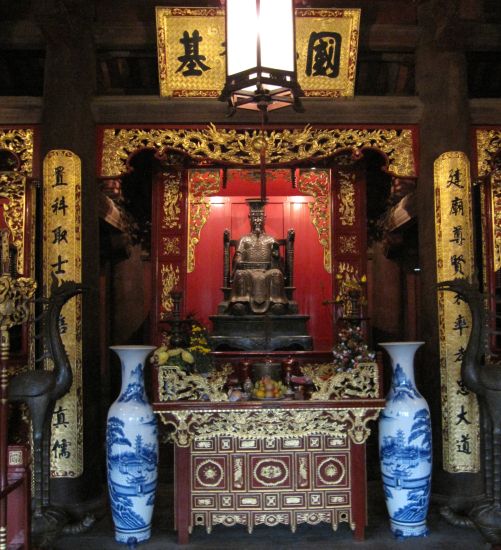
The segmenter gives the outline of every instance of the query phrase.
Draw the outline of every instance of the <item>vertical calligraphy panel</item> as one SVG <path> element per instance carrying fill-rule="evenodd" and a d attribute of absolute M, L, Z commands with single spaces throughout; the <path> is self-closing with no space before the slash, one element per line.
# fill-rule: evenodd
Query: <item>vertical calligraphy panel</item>
<path fill-rule="evenodd" d="M 461 361 L 468 342 L 471 326 L 471 317 L 468 306 L 456 295 L 450 292 L 438 292 L 438 308 L 440 351 L 440 365 L 442 396 L 443 460 L 445 470 L 449 472 L 477 472 L 479 468 L 479 421 L 478 404 L 475 396 L 464 385 L 461 378 Z M 460 278 L 470 278 L 474 273 L 474 253 L 470 171 L 468 158 L 461 152 L 447 152 L 438 157 L 434 166 L 436 243 L 437 247 L 437 282 Z"/>
<path fill-rule="evenodd" d="M 44 297 L 49 297 L 52 279 L 81 281 L 81 162 L 78 156 L 67 150 L 52 150 L 45 157 L 43 167 L 43 280 Z M 73 383 L 69 392 L 57 402 L 52 422 L 51 455 L 51 477 L 77 477 L 83 473 L 83 422 L 82 399 L 82 360 L 81 339 L 82 331 L 81 308 L 81 298 L 77 296 L 69 301 L 62 310 L 59 322 L 59 329 L 73 372 Z M 53 365 L 51 360 L 46 360 L 45 369 L 52 369 Z"/>

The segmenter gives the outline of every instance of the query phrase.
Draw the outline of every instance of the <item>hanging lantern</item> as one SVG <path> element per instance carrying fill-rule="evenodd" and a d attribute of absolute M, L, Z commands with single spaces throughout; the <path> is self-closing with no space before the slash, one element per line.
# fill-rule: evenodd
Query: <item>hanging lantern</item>
<path fill-rule="evenodd" d="M 299 97 L 303 94 L 297 81 L 293 0 L 226 0 L 225 18 L 226 22 L 226 52 L 227 66 L 225 86 L 219 99 L 228 102 L 232 113 L 237 108 L 243 108 L 257 110 L 264 112 L 291 105 L 297 110 L 303 110 Z"/>

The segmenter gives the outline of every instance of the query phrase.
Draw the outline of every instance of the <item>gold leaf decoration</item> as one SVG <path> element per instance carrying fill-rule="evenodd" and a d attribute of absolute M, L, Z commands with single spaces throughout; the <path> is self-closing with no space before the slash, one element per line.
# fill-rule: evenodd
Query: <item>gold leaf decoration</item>
<path fill-rule="evenodd" d="M 17 249 L 17 270 L 20 274 L 24 272 L 24 254 L 25 244 L 24 240 L 26 231 L 25 209 L 26 199 L 26 176 L 17 172 L 4 172 L 0 174 L 0 196 L 9 199 L 3 206 L 5 220 L 12 235 L 12 241 Z"/>
<path fill-rule="evenodd" d="M 162 317 L 171 312 L 173 308 L 173 302 L 170 292 L 179 284 L 180 276 L 180 271 L 179 266 L 171 264 L 164 264 L 161 268 L 161 276 L 162 286 L 161 301 Z"/>
<path fill-rule="evenodd" d="M 163 215 L 162 225 L 164 229 L 181 229 L 181 223 L 180 218 L 182 194 L 180 188 L 180 174 L 168 173 L 164 175 L 164 180 Z"/>
<path fill-rule="evenodd" d="M 330 199 L 330 179 L 328 170 L 306 170 L 301 172 L 298 182 L 298 189 L 302 192 L 314 197 L 314 202 L 308 204 L 312 222 L 317 231 L 320 243 L 324 252 L 324 269 L 330 274 L 332 270 L 331 261 L 331 232 Z"/>
<path fill-rule="evenodd" d="M 382 406 L 367 408 L 347 408 L 329 409 L 324 407 L 303 409 L 266 409 L 254 410 L 210 409 L 202 411 L 194 409 L 173 410 L 168 412 L 156 411 L 164 424 L 174 428 L 171 437 L 177 445 L 184 447 L 189 446 L 194 439 L 222 436 L 237 437 L 243 439 L 266 439 L 270 438 L 287 439 L 315 435 L 326 435 L 340 438 L 348 434 L 354 443 L 360 444 L 365 442 L 370 433 L 367 423 L 378 417 Z"/>
<path fill-rule="evenodd" d="M 355 201 L 355 190 L 354 183 L 356 175 L 352 172 L 347 172 L 339 171 L 340 180 L 339 185 L 340 190 L 338 194 L 339 208 L 339 218 L 343 226 L 353 226 L 356 218 Z"/>
<path fill-rule="evenodd" d="M 341 254 L 358 254 L 357 239 L 357 235 L 339 235 L 339 250 Z"/>
<path fill-rule="evenodd" d="M 211 123 L 206 129 L 104 129 L 101 165 L 101 177 L 116 177 L 127 172 L 127 160 L 133 152 L 147 147 L 161 151 L 167 148 L 173 149 L 191 156 L 195 160 L 259 166 L 261 146 L 266 143 L 266 164 L 289 163 L 326 158 L 342 150 L 351 149 L 353 155 L 360 156 L 365 148 L 379 149 L 388 159 L 388 170 L 391 174 L 403 176 L 415 176 L 413 134 L 411 129 L 315 129 L 308 125 L 301 129 L 270 130 L 263 132 L 257 129 L 240 131 L 235 129 L 220 129 Z"/>
<path fill-rule="evenodd" d="M 479 176 L 484 176 L 491 173 L 493 169 L 491 161 L 496 154 L 498 154 L 501 149 L 501 128 L 487 130 L 483 129 L 479 129 L 476 131 L 477 151 L 477 172 Z"/>
<path fill-rule="evenodd" d="M 19 128 L 15 129 L 0 129 L 0 149 L 6 149 L 16 154 L 19 159 L 20 159 L 21 165 L 19 170 L 26 175 L 32 175 L 33 171 L 33 163 L 34 145 L 33 143 L 34 133 L 33 129 L 24 129 Z"/>
<path fill-rule="evenodd" d="M 211 207 L 209 196 L 218 194 L 221 186 L 220 179 L 220 172 L 213 170 L 190 170 L 189 175 L 189 183 L 188 206 L 189 215 L 188 224 L 188 243 L 187 266 L 187 272 L 192 273 L 195 268 L 195 250 L 196 246 L 200 240 L 200 235 L 203 227 L 209 218 Z"/>
<path fill-rule="evenodd" d="M 163 246 L 163 253 L 166 255 L 173 255 L 177 256 L 181 254 L 180 241 L 180 237 L 169 237 L 165 236 L 162 238 Z"/>

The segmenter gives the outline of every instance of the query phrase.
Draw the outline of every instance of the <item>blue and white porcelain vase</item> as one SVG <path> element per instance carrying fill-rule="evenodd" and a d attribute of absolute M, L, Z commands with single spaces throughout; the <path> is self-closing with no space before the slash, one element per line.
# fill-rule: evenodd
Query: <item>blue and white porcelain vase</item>
<path fill-rule="evenodd" d="M 386 398 L 386 405 L 379 419 L 379 444 L 380 460 L 384 491 L 392 531 L 395 536 L 400 538 L 424 536 L 428 534 L 426 519 L 430 496 L 432 461 L 432 438 L 429 408 L 427 402 L 416 389 L 414 378 L 414 357 L 416 350 L 425 342 L 389 342 L 378 344 L 388 352 L 392 361 L 393 374 L 391 388 Z"/>
<path fill-rule="evenodd" d="M 146 396 L 144 381 L 144 373 L 145 359 L 156 347 L 143 345 L 125 345 L 109 347 L 120 357 L 122 373 L 122 382 L 120 394 L 109 410 L 107 420 L 106 440 L 108 485 L 116 541 L 132 546 L 150 538 L 152 517 L 157 481 L 158 441 L 156 418 Z"/>

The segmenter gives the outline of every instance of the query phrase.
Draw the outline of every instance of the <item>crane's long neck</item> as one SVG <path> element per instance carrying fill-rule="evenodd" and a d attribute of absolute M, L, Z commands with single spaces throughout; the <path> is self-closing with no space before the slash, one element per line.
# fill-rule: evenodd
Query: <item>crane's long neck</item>
<path fill-rule="evenodd" d="M 484 342 L 484 312 L 481 294 L 478 299 L 465 299 L 470 309 L 472 317 L 472 326 L 470 335 L 466 349 L 463 358 L 461 368 L 461 374 L 464 382 L 469 389 L 478 394 L 481 389 L 481 385 L 479 381 L 479 370 L 482 357 Z"/>
<path fill-rule="evenodd" d="M 62 307 L 70 297 L 62 302 L 58 300 L 50 303 L 46 312 L 46 316 L 44 328 L 44 345 L 53 361 L 54 365 L 54 373 L 56 377 L 56 384 L 55 386 L 58 390 L 58 397 L 62 396 L 70 389 L 72 382 L 72 372 L 70 363 L 61 336 L 59 328 L 59 320 Z"/>

